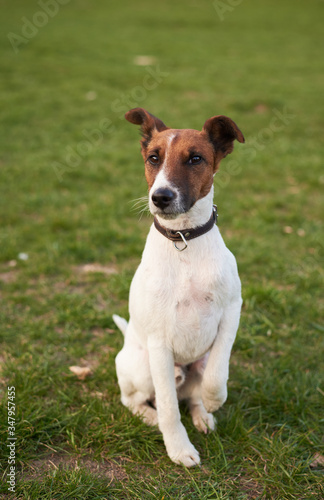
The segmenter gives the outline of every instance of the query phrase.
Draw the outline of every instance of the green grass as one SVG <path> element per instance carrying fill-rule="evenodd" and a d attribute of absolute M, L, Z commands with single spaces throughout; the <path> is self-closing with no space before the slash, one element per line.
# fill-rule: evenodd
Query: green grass
<path fill-rule="evenodd" d="M 42 9 L 35 0 L 2 1 L 6 15 L 1 17 L 1 49 L 0 266 L 1 329 L 0 334 L 0 378 L 3 402 L 0 413 L 1 498 L 38 499 L 256 499 L 323 499 L 323 467 L 314 463 L 316 454 L 323 457 L 323 328 L 321 319 L 323 183 L 323 78 L 322 29 L 323 2 L 245 0 L 225 12 L 223 22 L 210 1 L 117 2 L 76 0 L 67 3 L 15 54 L 6 33 L 22 34 L 24 16 L 30 20 Z M 122 119 L 123 112 L 139 104 L 173 127 L 201 128 L 207 117 L 224 113 L 236 121 L 246 137 L 246 145 L 236 144 L 234 153 L 223 162 L 215 183 L 220 228 L 227 244 L 236 256 L 243 285 L 244 304 L 241 323 L 231 360 L 228 401 L 218 413 L 218 431 L 206 437 L 195 431 L 185 406 L 180 409 L 190 437 L 202 456 L 202 467 L 190 470 L 172 464 L 166 455 L 161 435 L 132 415 L 121 405 L 113 360 L 123 342 L 112 321 L 112 312 L 127 316 L 128 287 L 140 258 L 151 219 L 133 210 L 134 200 L 147 194 L 136 128 Z M 8 468 L 7 385 L 16 387 L 16 494 L 9 496 L 6 483 Z M 71 365 L 90 366 L 93 375 L 82 381 L 69 371 Z M 155 57 L 150 69 L 133 63 L 138 55 Z M 103 272 L 84 272 L 88 263 L 101 264 Z M 27 260 L 19 259 L 21 253 L 29 254 Z"/>

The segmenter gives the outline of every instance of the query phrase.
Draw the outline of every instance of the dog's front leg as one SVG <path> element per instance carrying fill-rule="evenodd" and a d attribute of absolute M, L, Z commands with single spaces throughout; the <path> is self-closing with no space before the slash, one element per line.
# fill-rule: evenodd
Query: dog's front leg
<path fill-rule="evenodd" d="M 171 460 L 176 463 L 189 467 L 200 464 L 199 454 L 189 440 L 186 430 L 181 422 L 174 376 L 174 361 L 172 353 L 166 346 L 163 341 L 151 338 L 148 342 L 149 357 L 151 373 L 155 390 L 159 427 L 162 433 L 167 452 Z"/>
<path fill-rule="evenodd" d="M 202 388 L 202 401 L 207 411 L 212 413 L 217 410 L 223 405 L 227 398 L 227 383 L 229 372 L 229 363 L 231 351 L 236 335 L 237 330 L 239 325 L 240 313 L 242 301 L 239 299 L 225 310 L 219 326 L 216 338 L 212 347 L 205 371 L 203 375 Z"/>

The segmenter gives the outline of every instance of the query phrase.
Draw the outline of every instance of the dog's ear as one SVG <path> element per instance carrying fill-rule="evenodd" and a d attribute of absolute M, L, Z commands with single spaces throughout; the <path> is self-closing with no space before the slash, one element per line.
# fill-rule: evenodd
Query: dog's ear
<path fill-rule="evenodd" d="M 241 144 L 245 142 L 244 136 L 234 121 L 227 117 L 222 115 L 218 115 L 220 116 L 215 116 L 207 120 L 204 124 L 203 129 L 207 134 L 214 147 L 216 152 L 220 153 L 223 158 L 233 151 L 233 143 L 236 138 Z"/>
<path fill-rule="evenodd" d="M 143 137 L 141 142 L 143 147 L 146 147 L 151 139 L 153 131 L 156 130 L 160 132 L 169 128 L 159 119 L 154 116 L 144 109 L 139 107 L 130 110 L 125 114 L 125 118 L 130 122 L 137 125 L 141 125 L 141 133 Z"/>

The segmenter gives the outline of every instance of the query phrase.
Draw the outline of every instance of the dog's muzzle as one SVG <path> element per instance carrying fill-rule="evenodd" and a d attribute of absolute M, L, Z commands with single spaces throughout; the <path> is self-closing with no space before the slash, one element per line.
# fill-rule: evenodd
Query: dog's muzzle
<path fill-rule="evenodd" d="M 159 188 L 152 194 L 152 198 L 151 196 L 153 202 L 156 207 L 162 210 L 166 209 L 175 199 L 176 197 L 176 193 L 175 193 L 168 188 Z"/>

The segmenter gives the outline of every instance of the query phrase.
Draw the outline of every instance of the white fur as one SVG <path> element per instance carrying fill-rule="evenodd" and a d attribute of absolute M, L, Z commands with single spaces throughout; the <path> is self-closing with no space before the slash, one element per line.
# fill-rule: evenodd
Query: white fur
<path fill-rule="evenodd" d="M 154 215 L 159 211 L 152 200 L 152 195 L 157 189 L 162 188 L 168 188 L 172 190 L 176 196 L 176 201 L 175 206 L 180 210 L 180 196 L 179 189 L 172 183 L 172 179 L 168 179 L 166 175 L 166 168 L 168 164 L 168 149 L 170 148 L 172 141 L 176 134 L 170 134 L 167 141 L 167 147 L 165 156 L 164 161 L 159 172 L 156 177 L 152 186 L 149 193 L 149 206 L 150 212 Z"/>
<path fill-rule="evenodd" d="M 187 399 L 194 425 L 203 432 L 214 429 L 215 422 L 212 414 L 226 401 L 229 359 L 239 322 L 241 303 L 241 288 L 235 258 L 226 247 L 217 226 L 204 235 L 189 241 L 187 249 L 182 252 L 177 251 L 172 242 L 159 233 L 152 224 L 146 243 L 141 262 L 131 284 L 129 302 L 130 320 L 128 324 L 123 348 L 116 357 L 116 367 L 122 402 L 135 414 L 141 414 L 146 422 L 151 425 L 158 424 L 163 436 L 168 455 L 176 463 L 181 463 L 189 467 L 200 463 L 199 454 L 190 441 L 180 418 L 178 399 Z M 159 217 L 161 224 L 172 229 L 182 229 L 204 224 L 210 217 L 212 211 L 213 187 L 208 195 L 197 202 L 188 212 L 170 220 Z M 116 324 L 123 330 L 126 324 L 115 317 Z"/>
<path fill-rule="evenodd" d="M 120 330 L 125 337 L 127 327 L 128 325 L 127 321 L 119 316 L 115 314 L 113 315 L 113 319 L 116 325 Z"/>

